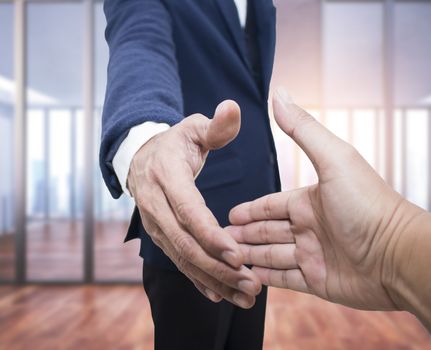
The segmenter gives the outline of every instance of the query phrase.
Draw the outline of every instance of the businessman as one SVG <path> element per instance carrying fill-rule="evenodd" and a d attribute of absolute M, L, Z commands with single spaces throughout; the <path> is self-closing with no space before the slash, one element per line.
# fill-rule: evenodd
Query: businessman
<path fill-rule="evenodd" d="M 280 190 L 276 156 L 267 113 L 268 88 L 272 70 L 275 38 L 275 9 L 271 0 L 122 0 L 107 0 L 104 7 L 107 20 L 106 37 L 110 52 L 107 87 L 103 118 L 100 164 L 104 179 L 112 195 L 117 198 L 124 192 L 133 196 L 136 204 L 126 239 L 141 238 L 141 254 L 144 260 L 144 286 L 150 302 L 155 329 L 155 348 L 160 349 L 262 349 L 266 299 L 266 292 L 255 273 L 243 265 L 244 261 L 239 244 L 221 228 L 228 225 L 228 212 L 235 205 Z"/>

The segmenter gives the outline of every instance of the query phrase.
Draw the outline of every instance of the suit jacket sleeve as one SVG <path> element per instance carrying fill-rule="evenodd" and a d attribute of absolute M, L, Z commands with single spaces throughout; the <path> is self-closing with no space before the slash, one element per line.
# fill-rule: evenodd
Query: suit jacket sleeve
<path fill-rule="evenodd" d="M 117 198 L 122 194 L 122 189 L 113 168 L 112 161 L 120 145 L 132 127 L 147 121 L 152 121 L 174 125 L 183 119 L 183 110 L 180 79 L 178 73 L 172 29 L 171 17 L 161 0 L 106 0 L 104 6 L 107 23 L 105 35 L 109 48 L 108 80 L 102 118 L 102 137 L 100 149 L 100 164 L 104 180 L 113 197 Z"/>

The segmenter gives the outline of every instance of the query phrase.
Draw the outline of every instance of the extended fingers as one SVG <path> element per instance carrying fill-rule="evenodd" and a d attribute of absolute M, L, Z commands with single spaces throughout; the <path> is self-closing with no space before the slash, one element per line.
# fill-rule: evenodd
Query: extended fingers
<path fill-rule="evenodd" d="M 225 285 L 243 292 L 250 295 L 257 295 L 260 291 L 261 287 L 260 282 L 252 271 L 243 266 L 239 269 L 235 269 L 224 263 L 210 256 L 195 242 L 190 241 L 189 246 L 178 244 L 178 240 L 185 239 L 186 235 L 182 238 L 179 238 L 172 244 L 177 254 L 175 258 L 177 266 L 183 270 L 190 264 L 195 266 L 207 274 Z"/>
<path fill-rule="evenodd" d="M 199 243 L 178 221 L 161 189 L 154 188 L 155 194 L 152 204 L 145 213 L 141 213 L 141 217 L 146 227 L 150 227 L 157 228 L 150 234 L 157 245 L 161 247 L 169 256 L 180 270 L 186 273 L 190 266 L 194 266 L 221 284 L 224 288 L 228 287 L 242 292 L 251 296 L 257 295 L 261 289 L 261 283 L 255 274 L 250 270 L 242 266 L 243 259 L 239 245 L 235 242 L 233 238 L 221 229 L 223 235 L 227 237 L 234 242 L 238 249 L 238 254 L 241 255 L 241 266 L 237 268 L 233 268 L 229 265 L 213 256 L 204 249 Z"/>
<path fill-rule="evenodd" d="M 202 294 L 215 303 L 217 303 L 224 299 L 223 298 L 223 297 L 207 287 L 202 283 L 198 280 L 191 276 L 187 276 L 195 286 L 201 293 Z"/>
<path fill-rule="evenodd" d="M 261 281 L 264 285 L 276 287 L 281 288 L 285 288 L 305 293 L 309 293 L 309 289 L 306 282 L 303 274 L 300 269 L 286 270 L 277 270 L 259 267 L 252 267 L 253 271 L 258 275 Z"/>
<path fill-rule="evenodd" d="M 177 180 L 176 182 L 164 186 L 164 191 L 170 206 L 177 220 L 180 224 L 199 244 L 209 254 L 215 258 L 220 259 L 224 261 L 233 267 L 237 268 L 242 265 L 243 259 L 237 242 L 221 228 L 211 211 L 207 208 L 203 199 L 196 187 L 192 179 L 184 179 L 181 181 Z"/>
<path fill-rule="evenodd" d="M 224 229 L 239 243 L 257 244 L 294 243 L 295 240 L 291 230 L 291 224 L 289 220 L 269 220 L 265 221 L 258 221 L 242 226 L 229 226 Z"/>
<path fill-rule="evenodd" d="M 276 269 L 296 269 L 298 266 L 295 255 L 296 245 L 294 244 L 280 244 L 258 245 L 252 245 L 242 244 L 241 247 L 245 258 L 246 264 L 256 265 L 257 266 Z"/>
<path fill-rule="evenodd" d="M 244 225 L 255 221 L 289 219 L 289 210 L 288 205 L 291 192 L 281 192 L 264 196 L 253 201 L 241 204 L 233 208 L 230 212 L 229 216 L 230 222 L 234 225 Z"/>
<path fill-rule="evenodd" d="M 253 306 L 255 302 L 255 296 L 261 292 L 261 285 L 259 280 L 253 272 L 244 266 L 240 269 L 236 271 L 232 271 L 232 269 L 226 265 L 222 266 L 219 265 L 220 270 L 213 276 L 190 261 L 186 260 L 179 254 L 177 250 L 171 242 L 165 241 L 163 244 L 165 253 L 169 256 L 183 273 L 192 281 L 198 290 L 208 298 L 214 302 L 219 302 L 221 297 L 243 308 L 249 308 Z M 252 276 L 251 281 L 248 277 Z"/>
<path fill-rule="evenodd" d="M 189 265 L 186 270 L 188 275 L 193 277 L 189 277 L 193 282 L 198 281 L 198 284 L 195 283 L 195 285 L 202 293 L 202 286 L 204 286 L 203 293 L 206 296 L 211 300 L 215 302 L 220 301 L 220 297 L 224 298 L 230 302 L 239 306 L 245 309 L 247 309 L 253 306 L 255 302 L 255 294 L 252 295 L 238 291 L 237 289 L 229 287 L 206 273 L 195 266 Z M 245 266 L 244 269 L 248 269 Z"/>
<path fill-rule="evenodd" d="M 164 240 L 164 244 L 172 246 L 172 250 L 176 253 L 171 257 L 179 268 L 184 270 L 189 263 L 195 266 L 209 275 L 232 288 L 238 289 L 250 295 L 255 295 L 259 293 L 261 288 L 260 282 L 254 273 L 250 270 L 241 265 L 243 260 L 239 245 L 233 239 L 233 238 L 221 229 L 223 235 L 234 241 L 238 248 L 239 255 L 241 255 L 241 264 L 239 268 L 234 268 L 213 256 L 205 250 L 195 238 L 179 224 L 174 214 L 165 199 L 164 201 L 159 199 L 158 207 L 160 211 L 164 213 L 162 220 L 154 218 L 158 227 L 159 227 L 163 234 L 155 235 Z"/>

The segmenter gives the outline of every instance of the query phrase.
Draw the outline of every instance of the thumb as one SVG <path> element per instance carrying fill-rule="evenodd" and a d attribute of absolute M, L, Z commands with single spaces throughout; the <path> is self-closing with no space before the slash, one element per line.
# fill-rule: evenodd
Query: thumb
<path fill-rule="evenodd" d="M 215 111 L 214 117 L 210 120 L 204 133 L 201 134 L 200 140 L 202 145 L 209 150 L 218 149 L 223 147 L 236 138 L 239 132 L 241 123 L 241 115 L 240 108 L 237 103 L 231 100 L 225 100 L 218 105 Z"/>
<path fill-rule="evenodd" d="M 294 103 L 287 92 L 284 88 L 278 88 L 273 98 L 273 104 L 274 116 L 277 123 L 284 132 L 292 138 L 307 155 L 313 164 L 319 176 L 322 168 L 329 166 L 336 166 L 342 162 L 341 157 L 342 151 L 352 148 L 350 145 L 339 138 L 327 129 L 304 110 Z"/>

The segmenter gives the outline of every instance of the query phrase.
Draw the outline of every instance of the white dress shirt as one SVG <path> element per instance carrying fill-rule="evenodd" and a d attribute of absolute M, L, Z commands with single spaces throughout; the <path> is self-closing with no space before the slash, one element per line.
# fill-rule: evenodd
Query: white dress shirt
<path fill-rule="evenodd" d="M 128 134 L 119 147 L 113 159 L 113 164 L 114 170 L 121 185 L 122 189 L 126 194 L 131 195 L 127 188 L 127 179 L 131 163 L 136 152 L 148 141 L 157 134 L 167 130 L 171 127 L 165 123 L 158 123 L 149 121 L 151 122 L 145 122 L 131 128 Z M 243 28 L 245 27 L 247 11 L 247 0 L 234 0 L 238 14 L 240 23 Z"/>

